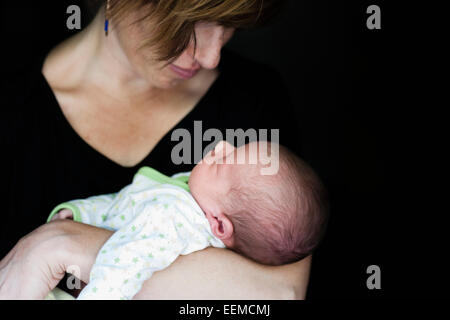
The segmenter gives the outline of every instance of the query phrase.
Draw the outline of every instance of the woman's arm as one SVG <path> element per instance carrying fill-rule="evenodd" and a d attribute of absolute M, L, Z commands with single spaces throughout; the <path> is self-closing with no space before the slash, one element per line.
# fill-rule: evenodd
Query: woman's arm
<path fill-rule="evenodd" d="M 150 279 L 145 282 L 143 287 L 134 299 L 245 299 L 305 299 L 308 284 L 311 256 L 295 263 L 277 267 L 261 265 L 229 250 L 213 248 L 208 248 L 204 250 L 180 257 L 166 269 L 154 273 Z M 111 231 L 91 227 L 91 229 L 81 230 L 86 225 L 78 224 L 68 231 L 72 236 L 73 245 L 77 247 L 75 255 L 71 255 L 71 264 L 75 264 L 79 261 L 85 261 L 80 267 L 82 271 L 82 280 L 88 283 L 88 274 L 82 270 L 90 272 L 96 256 L 103 244 L 112 235 Z"/>
<path fill-rule="evenodd" d="M 171 265 L 167 269 L 154 273 L 152 277 L 144 283 L 143 288 L 134 298 L 139 299 L 288 299 L 305 299 L 311 262 L 311 256 L 295 263 L 276 267 L 260 265 L 229 250 L 209 248 L 185 256 L 181 256 Z M 75 260 L 84 260 L 83 269 L 90 270 L 95 260 L 96 254 L 112 232 L 92 227 L 83 231 L 85 225 L 79 224 L 69 231 L 72 235 L 72 246 L 77 245 Z M 87 274 L 82 274 L 82 281 L 88 282 Z"/>
<path fill-rule="evenodd" d="M 137 299 L 301 299 L 305 297 L 309 273 L 310 257 L 290 265 L 275 267 L 260 265 L 228 250 L 210 248 L 177 259 L 170 267 L 154 274 L 135 297 Z M 81 272 L 80 279 L 87 283 L 89 279 L 89 274 L 99 250 L 112 234 L 111 231 L 67 220 L 57 220 L 41 227 L 20 241 L 7 257 L 0 262 L 0 298 L 15 299 L 35 299 L 44 298 L 48 291 L 54 288 L 69 266 L 77 265 Z M 15 287 L 19 289 L 15 291 L 8 291 Z M 30 275 L 26 279 L 23 274 Z M 26 286 L 28 290 L 20 290 Z"/>
<path fill-rule="evenodd" d="M 98 252 L 102 246 L 113 233 L 110 231 L 67 220 L 57 220 L 43 225 L 21 239 L 8 254 L 0 262 L 0 299 L 43 299 L 58 283 L 64 276 L 66 271 L 72 266 L 77 266 L 81 272 L 80 279 L 88 283 L 89 274 Z"/>
<path fill-rule="evenodd" d="M 180 256 L 171 266 L 164 270 L 157 272 L 148 280 L 144 284 L 143 289 L 133 298 L 138 299 L 197 299 L 202 300 L 215 299 L 219 300 L 264 299 L 305 299 L 308 281 L 311 259 L 310 256 L 298 262 L 288 265 L 275 267 L 271 266 L 263 266 L 245 258 L 229 250 L 210 248 L 184 256 Z"/>

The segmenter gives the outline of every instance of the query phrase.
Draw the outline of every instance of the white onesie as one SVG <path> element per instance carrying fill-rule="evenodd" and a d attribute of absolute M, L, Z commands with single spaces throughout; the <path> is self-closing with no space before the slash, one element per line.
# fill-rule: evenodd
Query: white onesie
<path fill-rule="evenodd" d="M 132 183 L 124 188 L 119 193 L 91 197 L 84 200 L 75 200 L 59 205 L 51 212 L 48 221 L 59 211 L 66 208 L 72 210 L 75 221 L 116 231 L 100 250 L 90 274 L 90 282 L 81 292 L 78 299 L 131 299 L 141 288 L 144 281 L 151 277 L 154 272 L 166 268 L 180 255 L 185 255 L 212 246 L 224 249 L 222 241 L 214 236 L 204 213 L 190 193 L 187 182 L 190 173 L 183 173 L 168 177 L 149 167 L 143 167 L 136 174 Z"/>

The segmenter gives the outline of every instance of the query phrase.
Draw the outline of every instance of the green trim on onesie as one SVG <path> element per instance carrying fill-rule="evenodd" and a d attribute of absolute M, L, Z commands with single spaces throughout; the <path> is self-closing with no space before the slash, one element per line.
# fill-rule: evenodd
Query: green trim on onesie
<path fill-rule="evenodd" d="M 139 174 L 147 177 L 158 182 L 166 184 L 171 184 L 182 188 L 188 192 L 190 192 L 189 186 L 188 186 L 187 182 L 189 178 L 188 176 L 181 176 L 176 178 L 172 178 L 165 175 L 152 168 L 148 167 L 143 167 L 135 174 L 137 175 Z"/>
<path fill-rule="evenodd" d="M 82 222 L 81 215 L 81 214 L 78 208 L 74 205 L 70 203 L 62 203 L 53 209 L 50 215 L 47 220 L 47 223 L 50 222 L 54 215 L 63 209 L 69 209 L 72 211 L 73 215 L 73 220 L 77 222 Z"/>
<path fill-rule="evenodd" d="M 189 176 L 185 175 L 183 175 L 173 178 L 170 179 L 175 179 L 187 184 L 189 179 Z"/>

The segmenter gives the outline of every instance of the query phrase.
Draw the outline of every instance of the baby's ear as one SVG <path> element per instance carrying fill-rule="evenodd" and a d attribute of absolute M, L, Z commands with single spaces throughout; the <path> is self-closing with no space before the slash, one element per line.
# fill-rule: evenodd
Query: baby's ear
<path fill-rule="evenodd" d="M 213 234 L 223 242 L 227 246 L 231 246 L 234 233 L 234 229 L 233 225 L 231 221 L 225 213 L 219 213 L 215 215 L 211 214 L 205 214 L 210 224 Z"/>

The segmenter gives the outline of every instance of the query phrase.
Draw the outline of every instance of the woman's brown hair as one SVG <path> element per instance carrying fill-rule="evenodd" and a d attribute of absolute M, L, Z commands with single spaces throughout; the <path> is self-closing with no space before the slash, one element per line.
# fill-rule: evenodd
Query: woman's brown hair
<path fill-rule="evenodd" d="M 217 23 L 226 27 L 239 28 L 247 28 L 266 23 L 279 11 L 283 0 L 110 0 L 109 19 L 114 22 L 119 20 L 130 12 L 137 10 L 145 10 L 149 12 L 139 21 L 152 21 L 157 29 L 143 46 L 151 46 L 155 48 L 157 55 L 161 61 L 171 61 L 182 53 L 193 39 L 195 44 L 195 35 L 194 28 L 196 23 L 200 21 Z M 107 1 L 92 0 L 91 2 L 101 6 Z"/>

